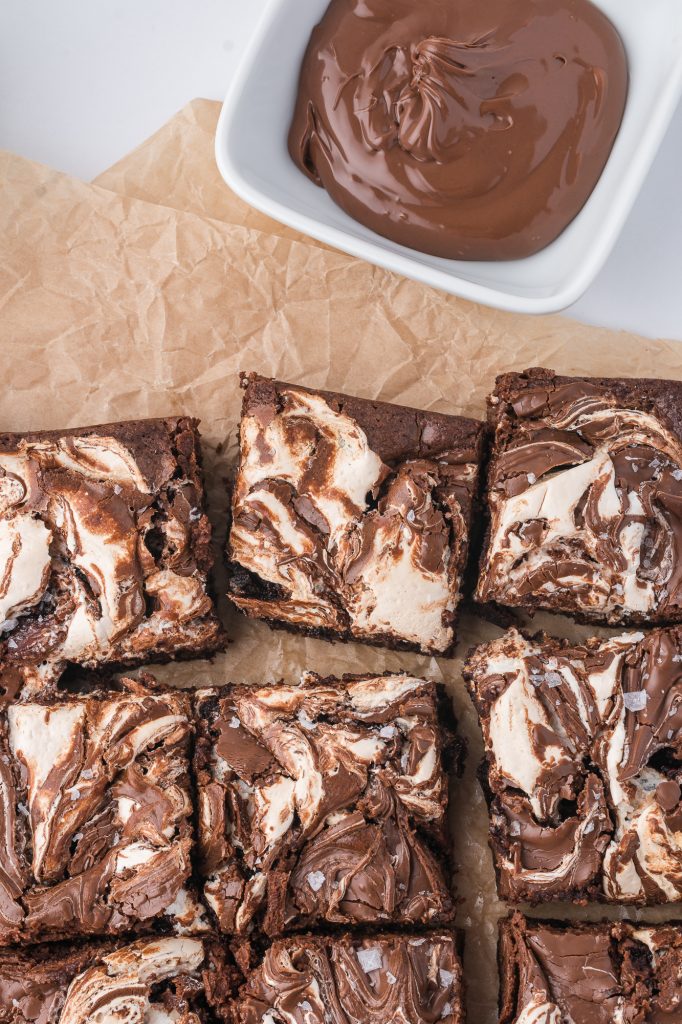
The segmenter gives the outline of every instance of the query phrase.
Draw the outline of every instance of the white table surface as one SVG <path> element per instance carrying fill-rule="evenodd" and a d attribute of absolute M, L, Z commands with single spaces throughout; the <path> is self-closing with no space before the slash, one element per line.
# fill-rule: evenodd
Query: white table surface
<path fill-rule="evenodd" d="M 0 147 L 89 180 L 146 138 L 190 99 L 200 96 L 222 100 L 244 47 L 268 0 L 0 0 Z M 640 198 L 607 265 L 586 295 L 568 311 L 570 315 L 588 322 L 632 330 L 653 337 L 682 338 L 682 112 L 680 108 Z"/>

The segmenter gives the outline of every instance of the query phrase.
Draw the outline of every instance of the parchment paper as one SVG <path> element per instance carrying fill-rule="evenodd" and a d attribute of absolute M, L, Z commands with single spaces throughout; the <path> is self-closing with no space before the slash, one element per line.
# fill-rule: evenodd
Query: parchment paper
<path fill-rule="evenodd" d="M 485 396 L 499 371 L 543 364 L 561 371 L 682 378 L 682 346 L 584 326 L 558 317 L 530 318 L 507 315 L 460 301 L 304 240 L 248 208 L 225 189 L 213 162 L 213 134 L 219 106 L 197 99 L 152 138 L 90 185 L 14 156 L 0 155 L 0 429 L 15 431 L 106 422 L 113 419 L 184 412 L 202 418 L 206 469 L 218 559 L 225 539 L 225 480 L 233 466 L 239 403 L 237 372 L 248 368 L 292 381 L 444 411 L 483 417 Z M 495 924 L 500 913 L 487 843 L 487 815 L 475 775 L 481 752 L 479 729 L 460 677 L 461 657 L 472 644 L 493 637 L 499 630 L 467 613 L 463 620 L 458 658 L 448 661 L 291 637 L 238 617 L 224 603 L 223 612 L 234 643 L 215 662 L 159 667 L 157 676 L 180 685 L 294 679 L 306 668 L 323 674 L 404 669 L 446 682 L 470 749 L 464 781 L 453 784 L 454 859 L 459 868 L 460 923 L 466 930 L 470 1021 L 491 1024 L 496 1018 Z M 553 907 L 548 913 L 601 916 L 602 912 Z M 554 619 L 552 630 L 577 635 L 577 628 Z"/>

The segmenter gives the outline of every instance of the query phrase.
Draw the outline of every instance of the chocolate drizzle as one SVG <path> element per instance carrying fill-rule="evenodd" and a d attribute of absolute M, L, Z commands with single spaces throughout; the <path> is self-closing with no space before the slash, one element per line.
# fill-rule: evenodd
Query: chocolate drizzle
<path fill-rule="evenodd" d="M 623 45 L 612 23 L 588 0 L 448 0 L 333 0 L 312 35 L 302 66 L 297 101 L 289 136 L 289 150 L 295 163 L 349 214 L 381 235 L 414 249 L 453 259 L 514 259 L 535 253 L 553 241 L 580 211 L 600 177 L 620 125 L 627 92 L 627 67 Z"/>

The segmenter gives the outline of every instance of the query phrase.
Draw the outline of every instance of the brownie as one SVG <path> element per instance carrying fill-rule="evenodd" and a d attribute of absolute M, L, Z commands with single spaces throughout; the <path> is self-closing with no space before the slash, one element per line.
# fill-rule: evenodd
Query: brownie
<path fill-rule="evenodd" d="M 672 628 L 579 643 L 555 640 L 543 635 L 529 640 L 513 629 L 499 639 L 474 649 L 465 666 L 466 678 L 481 721 L 487 757 L 484 779 L 491 810 L 491 840 L 502 897 L 515 901 L 594 900 L 632 904 L 679 903 L 682 899 L 682 801 L 682 628 Z"/>
<path fill-rule="evenodd" d="M 629 1022 L 633 1024 L 677 1024 L 682 1018 L 682 925 L 633 925 L 623 922 L 592 925 L 529 920 L 516 913 L 502 923 L 498 951 L 501 980 L 500 1003 L 500 1024 L 594 1024 Z"/>
<path fill-rule="evenodd" d="M 607 624 L 658 625 L 682 623 L 682 383 L 673 381 L 559 377 L 545 368 L 501 375 L 489 403 L 489 421 L 494 435 L 487 499 L 490 522 L 476 596 L 479 601 L 532 611 L 542 609 L 570 614 L 582 621 Z"/>
<path fill-rule="evenodd" d="M 238 974 L 228 954 L 218 943 L 194 937 L 166 936 L 129 941 L 125 944 L 92 942 L 75 945 L 60 944 L 19 950 L 0 950 L 0 1021 L 7 1024 L 82 1024 L 118 1021 L 122 1024 L 171 1024 L 180 1020 L 186 1024 L 209 1024 L 229 1020 L 229 1002 L 236 988 Z"/>
<path fill-rule="evenodd" d="M 316 1024 L 386 1024 L 392 1022 L 403 1024 L 464 1024 L 462 971 L 458 936 L 451 932 L 424 935 L 382 935 L 371 937 L 294 937 L 277 941 L 266 951 L 261 964 L 252 971 L 235 1004 L 234 1024 L 268 1024 L 272 1022 Z"/>
<path fill-rule="evenodd" d="M 205 899 L 223 933 L 247 934 L 254 929 L 273 935 L 314 926 L 433 925 L 451 921 L 454 909 L 448 883 L 447 848 L 448 756 L 460 752 L 446 721 L 439 721 L 441 699 L 435 685 L 403 675 L 322 680 L 308 675 L 298 686 L 234 687 L 198 692 L 195 767 L 199 809 L 198 840 Z"/>
<path fill-rule="evenodd" d="M 244 397 L 240 432 L 240 456 L 232 498 L 232 522 L 228 546 L 230 598 L 244 614 L 309 635 L 360 641 L 439 655 L 451 653 L 455 640 L 455 622 L 463 591 L 472 520 L 477 493 L 484 427 L 478 421 L 416 410 L 277 382 L 254 375 L 242 375 Z"/>
<path fill-rule="evenodd" d="M 54 677 L 69 662 L 89 667 L 114 663 L 129 665 L 187 655 L 207 655 L 224 646 L 224 638 L 206 585 L 212 563 L 210 523 L 205 515 L 197 421 L 185 417 L 129 422 L 75 430 L 0 435 L 0 554 L 3 564 L 0 598 L 0 660 L 5 667 L 29 664 L 38 680 Z"/>
<path fill-rule="evenodd" d="M 191 697 L 181 691 L 163 692 L 146 683 L 125 680 L 118 691 L 36 697 L 26 702 L 6 702 L 0 710 L 0 945 L 150 930 L 192 932 L 208 928 L 191 884 L 192 798 L 190 781 Z"/>

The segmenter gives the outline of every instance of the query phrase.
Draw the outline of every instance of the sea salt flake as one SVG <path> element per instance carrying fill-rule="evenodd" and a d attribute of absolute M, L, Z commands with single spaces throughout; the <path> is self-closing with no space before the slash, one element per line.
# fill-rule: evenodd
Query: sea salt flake
<path fill-rule="evenodd" d="M 551 671 L 546 674 L 545 678 L 548 686 L 551 688 L 555 688 L 561 685 L 563 681 L 562 676 L 557 672 L 553 672 Z"/>
<path fill-rule="evenodd" d="M 318 892 L 324 886 L 327 877 L 321 871 L 315 871 L 307 874 L 307 883 L 314 892 Z"/>
<path fill-rule="evenodd" d="M 413 509 L 409 509 L 406 517 L 408 522 L 412 523 L 414 522 L 416 517 L 415 513 Z"/>
<path fill-rule="evenodd" d="M 521 827 L 519 821 L 511 821 L 509 828 L 510 834 L 513 836 L 519 836 L 521 833 Z"/>
<path fill-rule="evenodd" d="M 241 725 L 240 719 L 236 716 L 233 716 L 229 723 L 229 728 L 234 729 L 239 729 Z"/>
<path fill-rule="evenodd" d="M 362 949 L 358 950 L 357 955 L 358 960 L 364 972 L 368 974 L 373 971 L 382 969 L 383 963 L 381 950 L 377 948 L 371 948 L 369 949 Z"/>
<path fill-rule="evenodd" d="M 583 831 L 583 835 L 587 835 L 593 832 L 595 828 L 595 826 L 594 822 L 588 822 L 585 827 Z"/>
<path fill-rule="evenodd" d="M 452 1014 L 452 1007 L 449 1002 L 444 1005 L 442 1012 L 441 1019 L 443 1019 Z"/>
<path fill-rule="evenodd" d="M 313 1008 L 308 1000 L 304 1000 L 299 1003 L 297 1008 L 301 1010 L 305 1013 L 306 1012 L 312 1012 Z"/>
<path fill-rule="evenodd" d="M 394 985 L 396 983 L 397 979 L 390 971 L 386 971 L 386 978 L 388 982 L 390 985 Z"/>
<path fill-rule="evenodd" d="M 673 663 L 682 663 L 682 654 L 677 654 L 673 655 L 672 660 Z"/>
<path fill-rule="evenodd" d="M 441 987 L 446 988 L 450 987 L 452 985 L 454 978 L 454 974 L 451 972 L 440 967 L 439 972 L 439 978 Z"/>
<path fill-rule="evenodd" d="M 677 481 L 682 481 L 682 469 L 677 469 L 672 472 L 673 479 Z"/>
<path fill-rule="evenodd" d="M 533 486 L 537 481 L 537 476 L 533 473 L 528 473 L 527 476 L 528 483 Z"/>
<path fill-rule="evenodd" d="M 646 707 L 648 699 L 648 696 L 645 690 L 639 690 L 641 691 L 627 692 L 623 694 L 623 700 L 625 708 L 631 712 L 636 712 L 643 711 Z"/>
<path fill-rule="evenodd" d="M 380 738 L 389 739 L 393 738 L 396 734 L 397 729 L 393 726 L 385 726 L 380 730 L 379 734 Z"/>

